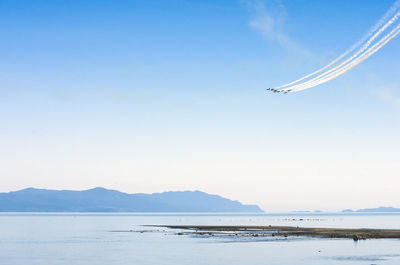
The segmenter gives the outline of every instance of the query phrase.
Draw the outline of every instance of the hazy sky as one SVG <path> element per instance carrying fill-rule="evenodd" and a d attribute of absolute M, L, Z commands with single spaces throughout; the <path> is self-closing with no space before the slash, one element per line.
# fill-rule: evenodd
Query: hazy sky
<path fill-rule="evenodd" d="M 400 38 L 393 41 L 359 67 L 326 84 L 303 92 L 284 95 L 266 93 L 264 89 L 291 81 L 324 65 L 358 41 L 392 4 L 394 0 L 306 0 L 236 1 L 194 0 L 122 1 L 0 0 L 0 192 L 31 187 L 58 189 L 85 189 L 99 186 L 131 193 L 142 192 L 150 193 L 171 190 L 200 190 L 259 205 L 266 211 L 284 211 L 309 209 L 334 210 L 381 206 L 400 206 Z"/>

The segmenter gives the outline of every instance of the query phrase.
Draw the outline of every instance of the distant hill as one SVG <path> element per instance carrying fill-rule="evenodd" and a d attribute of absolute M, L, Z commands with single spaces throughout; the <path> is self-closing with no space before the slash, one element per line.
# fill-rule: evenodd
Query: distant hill
<path fill-rule="evenodd" d="M 103 188 L 96 188 L 82 191 L 62 190 L 52 190 L 28 188 L 19 191 L 4 193 L 0 193 L 0 212 L 263 212 L 257 205 L 244 205 L 237 201 L 230 200 L 217 195 L 213 195 L 198 191 L 169 192 L 149 194 L 129 194 Z"/>
<path fill-rule="evenodd" d="M 400 212 L 400 208 L 386 207 L 377 207 L 379 208 L 374 208 L 360 209 L 355 211 L 348 209 L 341 211 L 344 212 L 369 212 L 374 213 L 374 212 L 378 213 L 387 212 Z"/>

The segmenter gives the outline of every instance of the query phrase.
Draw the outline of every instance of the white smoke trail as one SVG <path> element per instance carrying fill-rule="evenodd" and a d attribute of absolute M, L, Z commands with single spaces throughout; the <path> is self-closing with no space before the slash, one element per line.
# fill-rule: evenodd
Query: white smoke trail
<path fill-rule="evenodd" d="M 281 89 L 290 86 L 313 76 L 325 70 L 334 65 L 342 59 L 344 58 L 359 47 L 361 45 L 373 34 L 381 27 L 383 26 L 388 19 L 392 17 L 392 16 L 397 10 L 400 6 L 400 0 L 397 0 L 385 14 L 368 32 L 364 37 L 360 40 L 344 53 L 331 62 L 327 65 L 310 74 L 307 75 L 294 81 L 275 88 L 276 89 Z M 371 43 L 374 40 L 370 40 Z"/>
<path fill-rule="evenodd" d="M 369 49 L 359 57 L 351 62 L 350 63 L 327 76 L 307 85 L 292 90 L 290 91 L 296 92 L 304 90 L 321 84 L 329 81 L 343 74 L 352 69 L 367 59 L 378 51 L 391 41 L 393 39 L 400 34 L 400 25 L 399 25 L 377 43 Z"/>
<path fill-rule="evenodd" d="M 382 48 L 390 41 L 397 36 L 400 32 L 400 25 L 398 25 L 395 29 L 384 38 L 378 43 L 372 47 L 358 58 L 347 65 L 336 71 L 328 76 L 324 78 L 322 78 L 315 82 L 305 86 L 303 86 L 292 91 L 299 91 L 307 89 L 311 87 L 313 87 L 326 82 L 343 74 L 356 66 L 364 61 L 375 53 Z"/>
<path fill-rule="evenodd" d="M 303 88 L 309 88 L 326 82 L 334 78 L 343 74 L 356 66 L 360 63 L 364 61 L 386 45 L 387 43 L 399 34 L 400 26 L 399 24 L 398 26 L 373 46 L 360 56 L 354 60 L 339 69 L 328 75 L 315 81 L 305 85 L 298 86 L 297 88 L 293 88 L 293 91 L 297 91 L 304 90 Z"/>
<path fill-rule="evenodd" d="M 291 90 L 293 91 L 304 86 L 307 86 L 312 83 L 317 82 L 317 81 L 330 73 L 335 71 L 339 69 L 354 60 L 364 52 L 365 52 L 370 45 L 374 42 L 377 37 L 381 34 L 397 20 L 400 16 L 400 11 L 395 14 L 395 16 L 379 29 L 361 48 L 352 56 L 338 65 L 325 72 L 314 78 L 302 83 L 282 89 L 285 91 Z"/>

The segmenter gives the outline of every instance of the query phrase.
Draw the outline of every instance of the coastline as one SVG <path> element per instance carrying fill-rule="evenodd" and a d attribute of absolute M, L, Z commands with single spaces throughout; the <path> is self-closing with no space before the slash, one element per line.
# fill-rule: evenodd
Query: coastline
<path fill-rule="evenodd" d="M 355 241 L 369 239 L 400 239 L 400 230 L 394 229 L 370 229 L 356 228 L 358 229 L 350 228 L 315 228 L 284 226 L 220 226 L 202 225 L 198 226 L 192 225 L 150 225 L 153 227 L 160 227 L 178 230 L 183 230 L 183 232 L 178 232 L 177 235 L 204 235 L 215 236 L 222 235 L 256 237 L 311 237 L 315 238 L 352 239 Z"/>

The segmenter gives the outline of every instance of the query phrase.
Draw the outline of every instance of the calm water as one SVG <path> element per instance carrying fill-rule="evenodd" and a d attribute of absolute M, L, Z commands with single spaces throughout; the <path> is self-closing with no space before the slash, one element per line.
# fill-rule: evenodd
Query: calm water
<path fill-rule="evenodd" d="M 2 213 L 0 217 L 0 265 L 22 265 L 29 264 L 52 265 L 91 264 L 95 265 L 128 264 L 152 265 L 165 264 L 177 265 L 184 264 L 224 265 L 263 264 L 297 265 L 308 264 L 328 265 L 343 264 L 373 264 L 400 265 L 400 240 L 371 240 L 355 242 L 348 239 L 286 239 L 272 240 L 258 239 L 254 241 L 249 239 L 182 236 L 176 235 L 176 231 L 165 229 L 151 229 L 141 226 L 147 224 L 189 224 L 198 225 L 202 224 L 219 225 L 280 225 L 326 227 L 400 228 L 400 214 L 372 215 L 339 215 L 315 214 L 311 215 L 221 214 L 44 214 L 22 214 Z M 127 232 L 110 232 L 114 230 L 150 230 L 143 233 Z"/>

